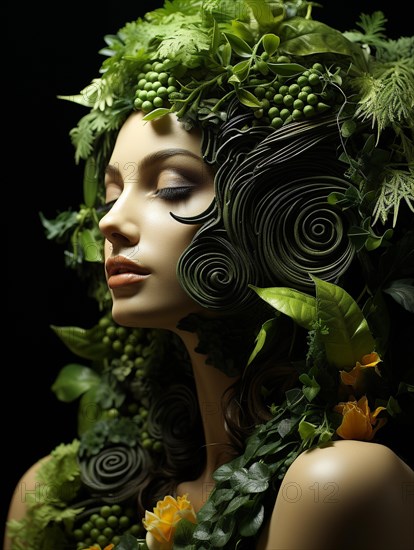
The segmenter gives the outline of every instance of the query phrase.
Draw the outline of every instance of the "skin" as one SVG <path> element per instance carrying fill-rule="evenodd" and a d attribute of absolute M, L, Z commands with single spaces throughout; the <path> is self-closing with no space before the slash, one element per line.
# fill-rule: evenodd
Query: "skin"
<path fill-rule="evenodd" d="M 179 334 L 187 348 L 192 363 L 205 436 L 207 456 L 206 468 L 198 480 L 180 483 L 177 494 L 187 494 L 196 511 L 204 504 L 213 486 L 212 472 L 230 457 L 225 452 L 229 441 L 220 404 L 222 394 L 234 380 L 206 362 L 206 357 L 194 351 L 198 342 L 195 334 L 177 330 L 177 322 L 189 313 L 202 311 L 199 305 L 189 298 L 182 288 L 174 272 L 178 259 L 198 228 L 178 222 L 170 216 L 170 212 L 183 216 L 192 216 L 206 209 L 214 198 L 213 178 L 200 159 L 200 135 L 183 130 L 174 117 L 144 124 L 140 112 L 130 116 L 120 131 L 109 165 L 106 178 L 106 197 L 110 208 L 101 221 L 100 228 L 106 238 L 105 253 L 107 279 L 113 301 L 113 317 L 120 325 L 169 329 Z M 302 453 L 288 469 L 269 520 L 262 531 L 255 550 L 407 550 L 414 549 L 414 531 L 411 524 L 414 513 L 414 472 L 387 447 L 374 443 L 341 440 L 323 448 L 318 448 Z M 19 482 L 10 507 L 9 518 L 19 519 L 25 515 L 25 503 L 20 489 L 35 487 L 35 475 L 38 465 L 34 465 Z M 178 200 L 171 200 L 170 187 L 185 187 Z M 11 549 L 7 538 L 3 550 Z M 134 263 L 126 265 L 125 258 Z"/>
<path fill-rule="evenodd" d="M 214 194 L 213 179 L 200 157 L 200 136 L 196 133 L 190 133 L 182 128 L 175 117 L 162 118 L 158 122 L 146 123 L 142 121 L 142 112 L 131 115 L 120 131 L 106 174 L 106 199 L 108 203 L 116 201 L 100 223 L 100 228 L 106 239 L 105 258 L 115 258 L 116 262 L 126 258 L 145 269 L 145 274 L 142 278 L 133 277 L 127 273 L 112 285 L 116 278 L 108 280 L 113 301 L 113 319 L 121 325 L 171 329 L 176 331 L 177 322 L 189 313 L 202 310 L 183 290 L 175 274 L 177 260 L 196 232 L 197 226 L 177 222 L 169 213 L 187 217 L 203 212 L 213 200 Z M 178 188 L 182 189 L 177 199 L 171 196 Z M 170 156 L 166 156 L 168 152 L 175 152 Z"/>

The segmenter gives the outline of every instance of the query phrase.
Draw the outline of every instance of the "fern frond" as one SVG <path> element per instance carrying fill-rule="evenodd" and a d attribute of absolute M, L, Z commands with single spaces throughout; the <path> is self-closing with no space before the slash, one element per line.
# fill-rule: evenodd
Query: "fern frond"
<path fill-rule="evenodd" d="M 363 120 L 372 120 L 372 127 L 376 126 L 378 130 L 378 136 L 387 127 L 394 125 L 401 126 L 410 125 L 410 120 L 414 106 L 414 70 L 404 59 L 393 63 L 376 63 L 370 75 L 365 75 L 356 79 L 355 83 L 360 89 L 361 97 L 355 114 Z"/>
<path fill-rule="evenodd" d="M 400 205 L 404 200 L 414 214 L 414 168 L 408 171 L 388 169 L 385 174 L 385 178 L 381 187 L 380 194 L 378 198 L 373 212 L 374 216 L 373 225 L 380 219 L 382 223 L 386 222 L 390 214 L 394 215 L 392 225 L 396 226 Z"/>

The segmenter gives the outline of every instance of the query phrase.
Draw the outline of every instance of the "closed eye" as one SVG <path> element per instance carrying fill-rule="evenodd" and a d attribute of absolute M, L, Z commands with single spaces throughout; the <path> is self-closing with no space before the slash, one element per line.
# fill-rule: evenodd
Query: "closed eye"
<path fill-rule="evenodd" d="M 184 199 L 188 198 L 193 190 L 193 186 L 180 186 L 182 187 L 176 186 L 178 187 L 167 187 L 159 189 L 155 192 L 155 196 L 164 200 L 173 202 L 174 201 L 184 200 Z"/>

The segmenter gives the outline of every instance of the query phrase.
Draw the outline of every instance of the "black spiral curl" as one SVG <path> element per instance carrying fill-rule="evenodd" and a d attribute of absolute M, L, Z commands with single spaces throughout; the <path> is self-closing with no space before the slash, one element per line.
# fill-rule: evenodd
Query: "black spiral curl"
<path fill-rule="evenodd" d="M 174 384 L 165 391 L 160 399 L 153 403 L 148 416 L 148 431 L 150 435 L 162 441 L 167 454 L 167 462 L 165 466 L 167 470 L 173 466 L 188 465 L 193 461 L 198 464 L 203 462 L 204 451 L 203 446 L 203 434 L 201 430 L 197 429 L 200 425 L 200 413 L 194 389 L 183 384 Z M 199 437 L 194 437 L 189 446 L 188 433 L 198 433 Z"/>
<path fill-rule="evenodd" d="M 275 193 L 268 195 L 263 195 L 257 203 L 257 209 L 252 210 L 250 218 L 258 237 L 257 260 L 263 267 L 269 280 L 277 280 L 285 285 L 306 291 L 314 285 L 310 275 L 314 275 L 327 281 L 337 282 L 339 278 L 348 268 L 354 256 L 354 248 L 347 236 L 348 225 L 341 211 L 327 203 L 327 196 L 332 192 L 345 192 L 348 187 L 348 183 L 332 177 L 316 177 L 299 179 L 278 187 Z"/>
<path fill-rule="evenodd" d="M 248 255 L 234 247 L 224 230 L 216 227 L 214 230 L 201 232 L 190 247 L 186 249 L 180 258 L 177 267 L 178 276 L 185 289 L 194 300 L 201 305 L 211 310 L 219 310 L 223 312 L 229 310 L 233 311 L 235 304 L 239 304 L 237 308 L 244 309 L 251 300 L 252 291 L 247 285 L 256 279 L 255 268 Z"/>
<path fill-rule="evenodd" d="M 98 454 L 90 457 L 82 458 L 80 461 L 81 478 L 84 485 L 89 489 L 92 496 L 100 497 L 103 502 L 112 503 L 116 503 L 127 499 L 136 494 L 144 479 L 148 475 L 149 465 L 149 456 L 146 450 L 139 446 L 132 448 L 125 445 L 119 445 L 105 448 Z"/>

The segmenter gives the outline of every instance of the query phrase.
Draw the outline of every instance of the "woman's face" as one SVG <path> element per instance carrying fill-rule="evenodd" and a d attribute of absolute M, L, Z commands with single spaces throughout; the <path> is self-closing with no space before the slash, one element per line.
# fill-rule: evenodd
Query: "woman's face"
<path fill-rule="evenodd" d="M 200 155 L 200 135 L 183 130 L 175 116 L 167 116 L 153 122 L 144 122 L 142 113 L 138 112 L 131 115 L 120 130 L 106 173 L 106 200 L 110 205 L 110 209 L 100 222 L 100 228 L 105 238 L 105 271 L 113 302 L 113 318 L 117 323 L 126 326 L 175 329 L 178 321 L 190 313 L 200 311 L 201 307 L 192 300 L 182 288 L 176 276 L 177 261 L 197 230 L 198 226 L 177 222 L 169 212 L 185 217 L 190 217 L 200 213 L 208 207 L 214 197 L 213 178 Z"/>

